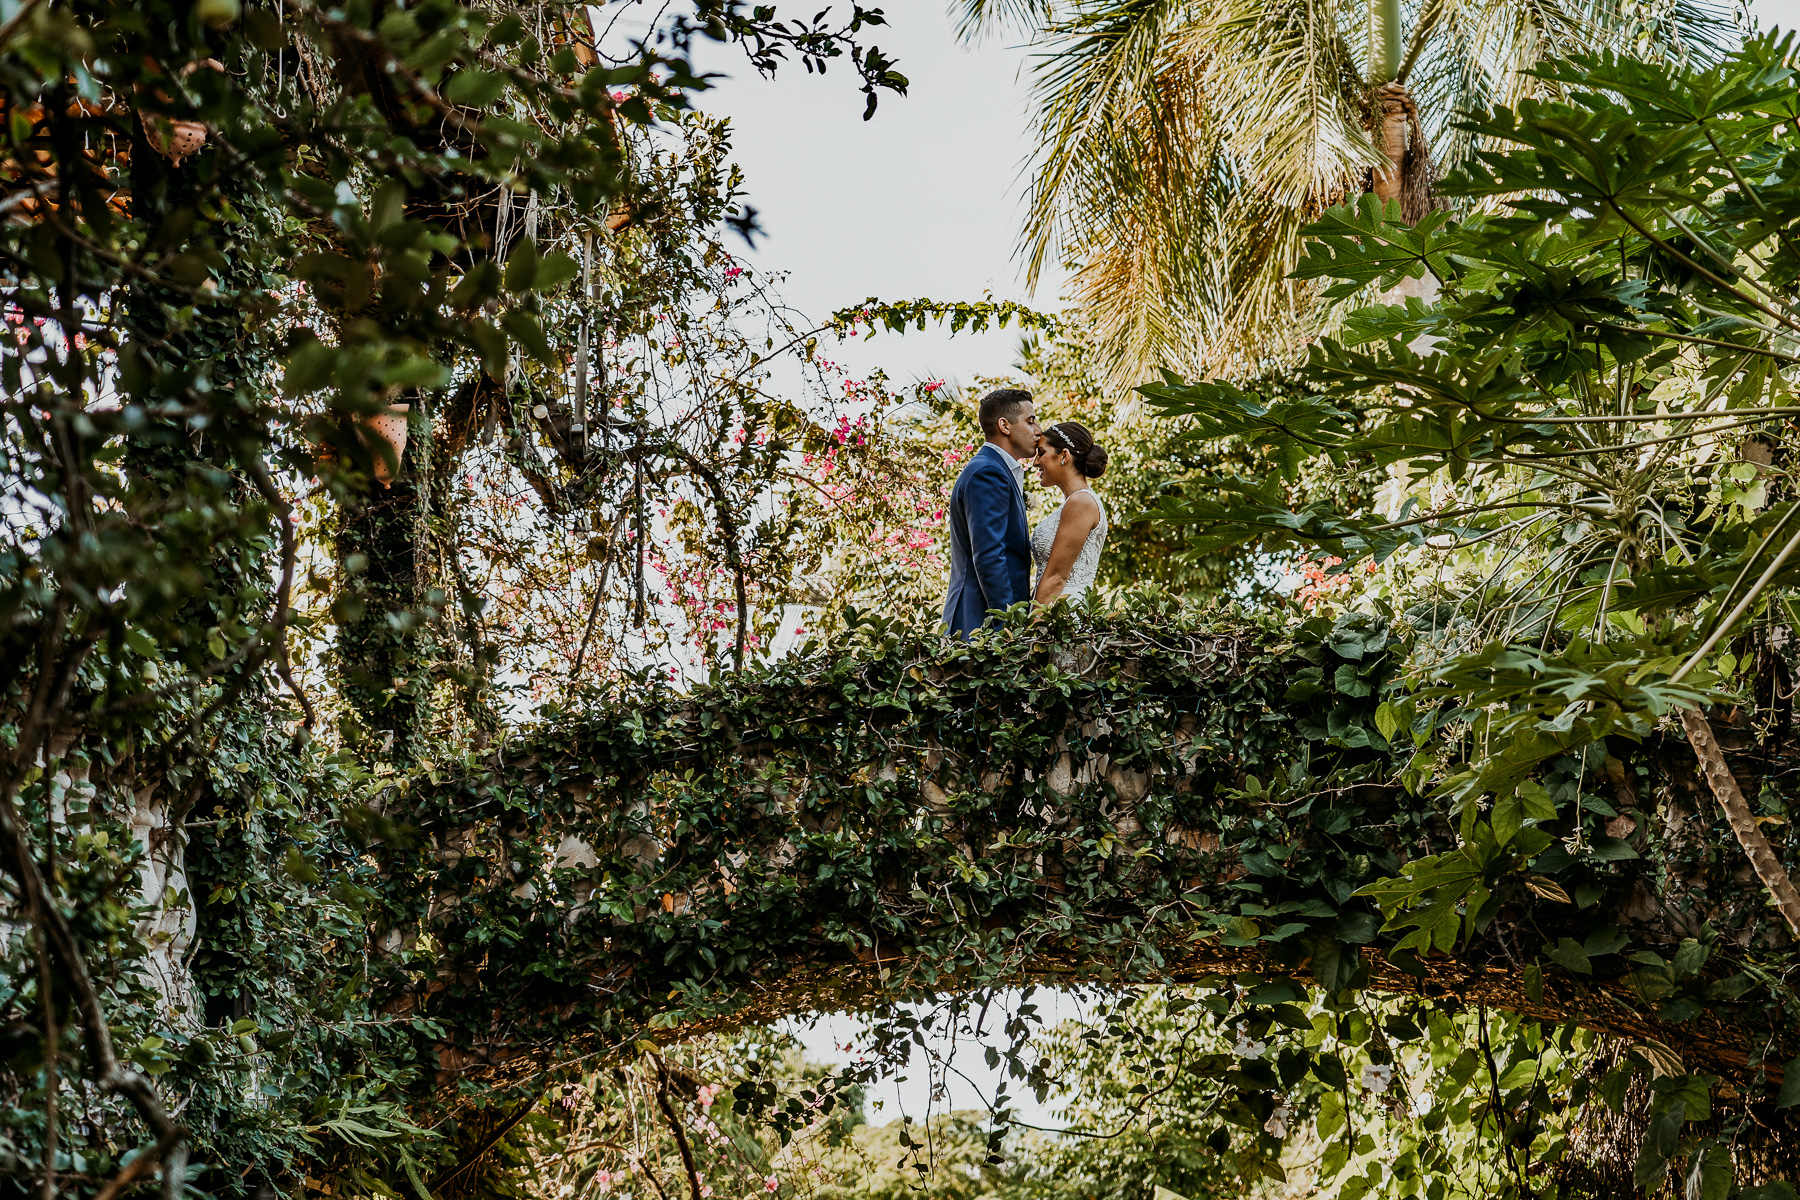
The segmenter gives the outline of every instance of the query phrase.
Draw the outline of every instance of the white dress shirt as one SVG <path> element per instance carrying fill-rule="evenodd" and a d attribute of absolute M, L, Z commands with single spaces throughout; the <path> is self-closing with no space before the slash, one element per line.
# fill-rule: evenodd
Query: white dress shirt
<path fill-rule="evenodd" d="M 1023 499 L 1023 483 L 1025 471 L 1025 464 L 1021 462 L 992 442 L 984 442 L 983 450 L 992 450 L 1007 467 L 1015 484 Z"/>

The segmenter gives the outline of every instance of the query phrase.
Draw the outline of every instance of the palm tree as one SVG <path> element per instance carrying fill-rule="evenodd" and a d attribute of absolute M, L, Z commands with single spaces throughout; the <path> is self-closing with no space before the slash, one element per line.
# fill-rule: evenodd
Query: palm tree
<path fill-rule="evenodd" d="M 1453 121 L 1459 111 L 1517 102 L 1547 87 L 1529 72 L 1545 59 L 1606 49 L 1642 56 L 1712 56 L 1732 27 L 1710 0 L 1426 0 L 1312 0 L 961 0 L 965 40 L 1005 27 L 1023 30 L 1042 51 L 1035 69 L 1037 141 L 1022 249 L 1033 285 L 1056 255 L 1074 269 L 1073 296 L 1093 324 L 1108 389 L 1123 392 L 1164 367 L 1191 374 L 1249 368 L 1299 344 L 1318 326 L 1311 288 L 1287 278 L 1300 253 L 1300 230 L 1331 204 L 1363 190 L 1401 203 L 1404 217 L 1415 221 L 1434 205 L 1432 144 L 1442 164 L 1453 164 L 1472 149 Z"/>

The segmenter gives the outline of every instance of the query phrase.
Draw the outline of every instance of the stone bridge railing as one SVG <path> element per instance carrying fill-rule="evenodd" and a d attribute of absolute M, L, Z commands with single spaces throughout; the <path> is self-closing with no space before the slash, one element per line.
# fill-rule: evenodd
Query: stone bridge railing
<path fill-rule="evenodd" d="M 1449 995 L 1661 1042 L 1713 1069 L 1743 1070 L 1752 1053 L 1742 1020 L 1671 1020 L 1670 994 L 1715 986 L 1736 959 L 1786 945 L 1692 780 L 1691 755 L 1643 749 L 1610 765 L 1638 782 L 1603 802 L 1630 822 L 1629 836 L 1551 864 L 1567 903 L 1518 874 L 1493 881 L 1503 907 L 1488 930 L 1453 956 L 1389 961 L 1379 913 L 1355 891 L 1457 841 L 1438 807 L 1396 785 L 1416 748 L 1405 730 L 1391 746 L 1373 720 L 1397 652 L 1369 623 L 1312 630 L 1192 627 L 1172 618 L 1161 628 L 1018 628 L 968 647 L 882 631 L 681 695 L 641 689 L 579 716 L 554 717 L 488 759 L 411 778 L 382 793 L 369 820 L 375 839 L 360 869 L 382 898 L 371 917 L 371 977 L 389 1011 L 421 1015 L 440 1080 L 529 1074 L 552 1064 L 733 1023 L 894 998 L 1035 980 L 1178 981 L 1243 970 L 1333 988 L 1373 986 Z M 1651 989 L 1626 954 L 1674 951 L 1708 921 L 1720 937 L 1704 971 Z M 1599 819 L 1575 798 L 1609 773 L 1551 766 L 1560 837 Z M 1775 998 L 1754 992 L 1740 1000 L 1767 1042 Z M 1593 951 L 1586 974 L 1554 949 L 1569 938 Z"/>

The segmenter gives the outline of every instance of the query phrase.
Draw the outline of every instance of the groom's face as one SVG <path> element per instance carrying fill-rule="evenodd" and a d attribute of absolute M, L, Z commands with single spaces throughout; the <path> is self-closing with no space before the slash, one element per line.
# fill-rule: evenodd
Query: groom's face
<path fill-rule="evenodd" d="M 1032 402 L 1028 401 L 1021 405 L 1015 416 L 1011 418 L 1001 418 L 998 423 L 999 441 L 1004 449 L 1017 459 L 1025 459 L 1034 455 L 1039 435 L 1039 424 Z"/>

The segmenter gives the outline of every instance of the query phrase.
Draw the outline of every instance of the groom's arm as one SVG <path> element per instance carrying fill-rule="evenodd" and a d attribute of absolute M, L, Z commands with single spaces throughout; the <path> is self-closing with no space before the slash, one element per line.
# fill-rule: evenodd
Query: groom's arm
<path fill-rule="evenodd" d="M 1007 563 L 1005 534 L 1014 497 L 1014 484 L 997 465 L 994 469 L 975 472 L 968 481 L 965 494 L 972 567 L 987 609 L 1002 609 L 1023 598 L 1012 595 Z"/>

